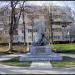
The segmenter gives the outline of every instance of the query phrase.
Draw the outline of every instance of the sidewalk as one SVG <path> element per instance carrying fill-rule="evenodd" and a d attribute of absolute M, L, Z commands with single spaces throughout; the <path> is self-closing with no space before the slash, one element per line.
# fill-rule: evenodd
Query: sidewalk
<path fill-rule="evenodd" d="M 9 54 L 5 55 L 0 55 L 0 61 L 3 60 L 5 60 L 13 58 L 19 56 L 21 56 L 26 55 L 24 53 L 22 54 L 11 54 L 7 55 Z M 75 54 L 71 54 L 61 53 L 57 53 L 60 54 L 62 56 L 66 56 L 70 57 L 75 58 Z"/>
<path fill-rule="evenodd" d="M 32 62 L 31 67 L 31 68 L 35 68 L 39 69 L 40 68 L 41 69 L 46 68 L 44 69 L 49 68 L 51 69 L 52 68 L 52 64 L 48 61 L 36 61 L 38 62 Z"/>
<path fill-rule="evenodd" d="M 75 54 L 70 54 L 62 53 L 58 53 L 63 56 L 66 56 L 70 57 L 75 58 Z"/>
<path fill-rule="evenodd" d="M 24 54 L 11 54 L 7 55 L 1 55 L 0 57 L 0 61 L 8 60 L 18 56 L 22 56 Z"/>
<path fill-rule="evenodd" d="M 44 61 L 40 62 L 32 62 L 31 66 L 29 67 L 19 67 L 9 66 L 1 64 L 0 65 L 0 74 L 75 74 L 75 67 L 71 68 L 57 69 L 55 69 L 53 68 L 51 63 L 46 61 L 42 62 Z M 12 54 L 10 55 L 1 55 L 0 57 L 0 61 L 5 60 L 7 60 L 17 56 L 22 56 L 23 54 Z M 75 55 L 73 54 L 60 54 L 63 56 L 68 56 L 75 57 Z M 24 54 L 24 55 L 25 55 L 26 54 Z"/>

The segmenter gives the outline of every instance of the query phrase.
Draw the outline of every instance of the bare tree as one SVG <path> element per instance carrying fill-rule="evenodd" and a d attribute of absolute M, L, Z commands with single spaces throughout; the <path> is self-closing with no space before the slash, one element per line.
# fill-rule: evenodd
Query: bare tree
<path fill-rule="evenodd" d="M 9 48 L 10 52 L 12 49 L 13 37 L 13 35 L 16 29 L 17 24 L 18 26 L 19 20 L 21 15 L 22 9 L 23 6 L 25 1 L 23 1 L 20 11 L 18 16 L 16 18 L 16 13 L 15 12 L 16 6 L 18 3 L 18 1 L 13 2 L 15 1 L 11 1 L 11 9 L 12 7 L 11 14 L 11 21 L 10 28 L 9 32 L 10 36 Z"/>
<path fill-rule="evenodd" d="M 3 28 L 3 32 L 2 33 L 3 33 L 2 40 L 3 43 L 7 43 L 7 41 L 5 37 L 6 37 L 6 35 L 4 35 L 5 34 L 5 31 L 7 33 L 7 29 L 9 29 L 8 22 L 9 22 L 8 20 L 9 20 L 10 17 L 8 16 L 8 10 L 9 10 L 10 3 L 8 2 L 6 3 L 6 1 L 4 1 L 5 4 L 5 6 L 4 5 L 0 7 L 0 21 L 1 21 Z M 0 1 L 0 4 L 3 4 L 3 1 L 2 2 Z M 7 15 L 6 14 L 7 13 Z M 8 17 L 7 16 L 8 16 Z M 7 35 L 8 35 L 8 34 Z"/>
<path fill-rule="evenodd" d="M 22 12 L 22 16 L 24 29 L 24 46 L 26 42 L 26 37 L 25 39 L 26 35 L 25 28 L 26 30 L 25 21 L 25 16 L 24 11 L 24 7 L 23 5 Z"/>
<path fill-rule="evenodd" d="M 18 30 L 15 30 L 18 28 L 19 20 L 21 16 L 23 6 L 25 2 L 26 1 L 20 1 L 22 2 L 18 1 L 9 1 L 9 4 L 2 7 L 1 10 L 2 8 L 1 13 L 6 13 L 4 14 L 3 14 L 2 21 L 5 29 L 6 29 L 8 24 L 9 26 L 7 27 L 9 27 L 8 31 L 9 29 L 9 38 L 10 36 L 9 41 L 9 53 L 12 49 L 13 51 L 12 43 L 13 45 L 13 37 L 14 33 Z M 11 15 L 9 13 L 9 17 L 5 14 L 8 14 L 5 12 L 10 11 Z M 19 9 L 18 13 L 16 10 L 17 9 L 18 10 Z M 15 7 L 19 6 L 18 7 L 18 8 Z M 10 6 L 11 4 L 11 8 Z M 17 13 L 16 14 L 16 12 L 17 12 Z M 10 19 L 7 19 L 8 18 Z"/>
<path fill-rule="evenodd" d="M 11 51 L 13 47 L 12 48 L 13 36 L 13 29 L 14 23 L 14 19 L 15 15 L 14 17 L 15 10 L 14 3 L 15 2 L 11 1 L 11 22 L 9 32 L 10 37 L 9 46 L 9 51 Z"/>

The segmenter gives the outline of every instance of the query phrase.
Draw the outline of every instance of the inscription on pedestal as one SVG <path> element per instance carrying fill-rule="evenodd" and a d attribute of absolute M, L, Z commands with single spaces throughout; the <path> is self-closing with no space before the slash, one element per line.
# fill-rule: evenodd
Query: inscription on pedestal
<path fill-rule="evenodd" d="M 36 51 L 37 54 L 44 53 L 46 52 L 44 46 L 43 48 L 39 47 L 38 48 L 37 46 Z"/>

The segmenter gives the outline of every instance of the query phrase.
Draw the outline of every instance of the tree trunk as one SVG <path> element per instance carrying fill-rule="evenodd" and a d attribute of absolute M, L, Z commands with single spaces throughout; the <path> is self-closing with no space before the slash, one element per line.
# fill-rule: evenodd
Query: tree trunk
<path fill-rule="evenodd" d="M 10 52 L 13 48 L 12 46 L 13 38 L 13 20 L 14 14 L 13 16 L 14 11 L 12 10 L 14 10 L 13 1 L 11 1 L 11 9 L 12 7 L 11 14 L 11 22 L 9 32 L 10 39 L 9 40 L 9 50 Z"/>
<path fill-rule="evenodd" d="M 12 51 L 13 49 L 12 45 L 13 37 L 12 39 L 13 35 L 14 34 L 10 34 L 9 46 L 9 51 Z"/>
<path fill-rule="evenodd" d="M 21 11 L 22 11 L 21 9 L 20 12 L 19 17 L 16 17 L 15 8 L 18 2 L 17 0 L 16 4 L 14 1 L 11 1 L 11 22 L 9 32 L 10 39 L 9 44 L 9 50 L 12 51 L 13 49 L 12 44 L 13 46 L 13 36 L 16 31 L 17 26 L 21 15 Z M 23 6 L 25 1 L 24 1 L 22 5 Z M 22 7 L 20 8 L 22 9 Z"/>
<path fill-rule="evenodd" d="M 51 38 L 51 42 L 53 45 L 53 34 L 52 23 L 52 13 L 50 13 L 50 26 Z"/>
<path fill-rule="evenodd" d="M 24 45 L 26 45 L 26 39 L 25 36 L 26 38 L 25 26 L 25 22 L 24 17 L 25 19 L 24 12 L 24 6 L 23 9 L 22 16 L 23 20 L 24 32 Z"/>
<path fill-rule="evenodd" d="M 49 20 L 49 24 L 48 22 L 49 26 L 49 44 L 50 42 L 53 43 L 53 36 L 52 25 L 52 12 L 51 14 L 49 10 L 48 13 L 49 16 L 48 18 Z M 50 8 L 49 7 L 49 9 L 50 9 Z"/>
<path fill-rule="evenodd" d="M 26 40 L 25 35 L 26 37 L 25 26 L 25 22 L 23 20 L 24 30 L 24 45 L 26 45 Z"/>
<path fill-rule="evenodd" d="M 33 28 L 33 24 L 32 27 L 32 42 L 33 40 L 33 30 L 34 32 Z"/>
<path fill-rule="evenodd" d="M 34 16 L 33 14 L 32 21 L 32 40 L 33 42 L 33 38 L 34 28 L 33 30 L 34 22 Z"/>

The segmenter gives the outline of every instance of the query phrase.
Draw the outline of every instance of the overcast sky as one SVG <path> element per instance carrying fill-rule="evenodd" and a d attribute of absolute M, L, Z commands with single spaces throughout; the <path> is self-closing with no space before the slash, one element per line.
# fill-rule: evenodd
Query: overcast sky
<path fill-rule="evenodd" d="M 73 8 L 75 8 L 74 5 L 75 1 L 29 1 L 30 4 L 38 5 L 42 6 L 40 5 L 49 5 L 50 4 L 60 6 L 69 6 Z"/>
<path fill-rule="evenodd" d="M 47 5 L 51 4 L 51 5 L 64 6 L 68 6 L 72 8 L 73 9 L 75 8 L 74 4 L 75 6 L 75 1 L 27 1 L 27 4 L 31 4 L 43 6 L 41 5 Z M 0 7 L 6 5 L 7 3 L 7 6 L 9 1 L 5 2 L 6 1 L 0 1 Z"/>

